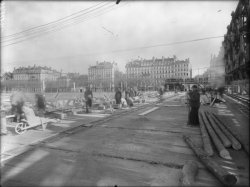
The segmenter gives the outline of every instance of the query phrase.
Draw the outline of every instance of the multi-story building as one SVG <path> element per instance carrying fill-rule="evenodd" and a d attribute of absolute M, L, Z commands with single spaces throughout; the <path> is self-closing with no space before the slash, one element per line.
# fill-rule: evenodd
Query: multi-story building
<path fill-rule="evenodd" d="M 113 62 L 113 63 L 103 61 L 105 62 L 96 62 L 96 65 L 90 66 L 88 69 L 88 79 L 89 83 L 94 91 L 114 91 L 115 85 L 115 72 L 118 71 L 117 63 Z"/>
<path fill-rule="evenodd" d="M 57 71 L 47 67 L 35 66 L 36 65 L 32 66 L 15 68 L 13 72 L 12 73 L 11 79 L 1 81 L 1 89 L 7 91 L 19 90 L 31 92 L 38 92 L 45 91 L 47 82 L 53 81 L 56 82 L 61 75 L 62 74 Z"/>
<path fill-rule="evenodd" d="M 160 86 L 165 85 L 165 81 L 166 79 L 177 78 L 183 78 L 181 79 L 191 78 L 192 74 L 189 59 L 182 60 L 178 60 L 175 55 L 173 58 L 167 58 L 163 57 L 159 59 L 153 57 L 152 59 L 146 59 L 134 60 L 126 64 L 126 70 L 127 82 L 129 86 L 136 86 L 141 89 L 149 89 L 156 88 Z"/>
<path fill-rule="evenodd" d="M 13 72 L 13 79 L 16 80 L 34 80 L 47 81 L 45 80 L 51 81 L 56 80 L 60 77 L 60 73 L 58 71 L 54 70 L 51 68 L 44 66 L 46 67 L 36 66 L 35 65 L 33 66 L 23 67 L 15 68 Z"/>
<path fill-rule="evenodd" d="M 242 0 L 238 2 L 236 10 L 231 13 L 232 18 L 230 23 L 227 28 L 227 32 L 224 38 L 223 45 L 225 52 L 224 56 L 226 79 L 226 85 L 236 87 L 237 92 L 248 92 L 249 88 L 249 77 L 250 65 L 249 50 L 250 52 L 249 46 L 250 36 L 249 29 L 250 25 L 249 19 L 250 9 L 249 0 Z"/>

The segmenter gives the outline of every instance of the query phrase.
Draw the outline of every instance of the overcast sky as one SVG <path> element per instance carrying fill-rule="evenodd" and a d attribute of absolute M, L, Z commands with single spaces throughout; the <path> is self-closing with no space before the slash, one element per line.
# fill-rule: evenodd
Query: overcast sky
<path fill-rule="evenodd" d="M 121 70 L 125 72 L 125 65 L 129 60 L 139 58 L 137 57 L 148 59 L 154 57 L 161 58 L 162 56 L 167 57 L 177 56 L 179 60 L 189 58 L 194 70 L 194 74 L 197 74 L 197 68 L 209 67 L 209 63 L 211 54 L 218 54 L 223 38 L 218 38 L 174 45 L 137 49 L 133 48 L 163 44 L 217 36 L 223 36 L 226 32 L 226 28 L 231 20 L 231 12 L 236 9 L 238 1 L 143 1 L 122 1 L 117 5 L 112 1 L 103 2 L 99 1 L 61 1 L 63 2 L 55 1 L 5 1 L 2 8 L 2 34 L 1 61 L 2 71 L 12 71 L 15 67 L 33 65 L 41 65 L 48 66 L 63 72 L 77 72 L 87 74 L 88 67 L 95 64 L 98 61 L 104 61 L 117 62 Z M 57 31 L 48 33 L 43 30 L 32 30 L 24 32 L 18 35 L 11 35 L 28 29 L 42 25 L 47 24 L 47 31 L 55 28 L 51 22 L 57 23 Z M 72 16 L 78 16 L 78 24 L 75 23 L 76 18 L 68 17 L 67 27 L 62 28 L 62 22 L 53 22 L 79 11 L 83 11 Z M 34 32 L 38 32 L 39 36 L 33 37 Z M 35 29 L 43 29 L 41 26 Z"/>

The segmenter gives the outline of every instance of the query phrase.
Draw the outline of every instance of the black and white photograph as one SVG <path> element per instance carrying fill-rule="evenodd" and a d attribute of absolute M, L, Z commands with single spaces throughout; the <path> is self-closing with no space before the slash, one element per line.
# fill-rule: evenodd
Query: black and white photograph
<path fill-rule="evenodd" d="M 0 104 L 1 108 L 1 156 L 0 185 L 4 187 L 15 186 L 109 186 L 113 187 L 132 186 L 249 186 L 249 85 L 250 59 L 249 55 L 250 27 L 250 0 L 92 0 L 15 0 L 4 0 L 0 2 L 1 24 Z"/>

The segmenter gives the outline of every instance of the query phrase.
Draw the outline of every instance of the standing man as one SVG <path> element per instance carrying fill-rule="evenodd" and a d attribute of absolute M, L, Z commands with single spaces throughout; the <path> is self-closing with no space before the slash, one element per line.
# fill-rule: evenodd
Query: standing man
<path fill-rule="evenodd" d="M 122 96 L 121 89 L 119 88 L 118 87 L 116 92 L 115 95 L 116 104 L 121 104 L 121 100 Z"/>
<path fill-rule="evenodd" d="M 85 100 L 86 104 L 86 113 L 89 113 L 89 108 L 91 108 L 92 104 L 93 95 L 92 91 L 90 87 L 87 87 L 85 92 L 84 93 Z"/>
<path fill-rule="evenodd" d="M 198 87 L 195 85 L 192 86 L 192 92 L 191 90 L 188 94 L 189 113 L 188 118 L 188 125 L 191 126 L 199 126 L 199 118 L 198 114 L 200 105 L 200 95 L 198 91 Z"/>

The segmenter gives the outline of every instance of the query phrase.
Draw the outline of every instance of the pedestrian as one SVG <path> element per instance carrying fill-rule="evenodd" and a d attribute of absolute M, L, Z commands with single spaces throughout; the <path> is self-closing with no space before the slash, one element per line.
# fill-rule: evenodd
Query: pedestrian
<path fill-rule="evenodd" d="M 195 85 L 192 86 L 192 92 L 191 90 L 188 94 L 189 113 L 188 118 L 188 125 L 191 126 L 199 126 L 199 118 L 198 114 L 200 105 L 200 95 L 198 91 L 198 87 Z"/>
<path fill-rule="evenodd" d="M 121 89 L 119 88 L 118 87 L 116 92 L 115 95 L 116 104 L 121 104 L 121 100 L 122 96 Z"/>
<path fill-rule="evenodd" d="M 92 103 L 93 95 L 92 91 L 90 87 L 87 87 L 85 92 L 84 93 L 85 100 L 86 104 L 86 113 L 87 113 L 91 112 L 88 110 L 92 107 Z"/>
<path fill-rule="evenodd" d="M 128 100 L 126 99 L 130 97 L 129 89 L 127 87 L 125 90 L 125 99 Z"/>
<path fill-rule="evenodd" d="M 163 90 L 161 86 L 159 89 L 159 93 L 161 97 L 163 94 Z"/>
<path fill-rule="evenodd" d="M 133 106 L 133 102 L 131 96 L 131 88 L 129 91 L 128 88 L 125 92 L 125 99 L 127 103 L 128 106 L 131 107 Z"/>

